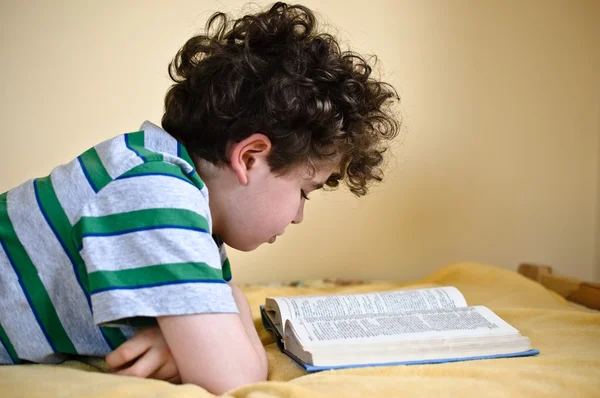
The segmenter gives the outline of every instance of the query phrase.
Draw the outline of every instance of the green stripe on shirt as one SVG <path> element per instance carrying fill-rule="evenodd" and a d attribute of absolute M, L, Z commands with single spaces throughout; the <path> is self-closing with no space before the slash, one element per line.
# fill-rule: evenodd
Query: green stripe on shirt
<path fill-rule="evenodd" d="M 160 153 L 154 152 L 147 149 L 144 144 L 145 137 L 144 130 L 136 132 L 125 134 L 125 139 L 127 147 L 137 153 L 145 162 L 156 161 L 163 161 L 163 155 Z"/>
<path fill-rule="evenodd" d="M 202 189 L 205 185 L 198 174 L 194 171 L 193 173 L 189 174 L 188 173 L 188 177 L 198 189 Z"/>
<path fill-rule="evenodd" d="M 102 333 L 108 341 L 112 349 L 116 349 L 118 347 L 127 340 L 126 336 L 122 333 L 120 329 L 113 327 L 100 327 Z"/>
<path fill-rule="evenodd" d="M 229 259 L 227 258 L 226 258 L 222 265 L 222 271 L 223 279 L 226 281 L 230 281 L 232 278 L 231 268 Z"/>
<path fill-rule="evenodd" d="M 194 168 L 194 163 L 189 154 L 185 146 L 178 142 L 177 144 L 178 146 L 178 156 L 182 159 L 186 161 L 188 163 Z"/>
<path fill-rule="evenodd" d="M 144 131 L 126 134 L 125 138 L 127 146 L 141 157 L 146 163 L 131 170 L 118 177 L 119 179 L 142 175 L 163 174 L 168 175 L 189 181 L 199 189 L 204 188 L 204 183 L 196 171 L 192 160 L 184 146 L 178 143 L 178 155 L 189 164 L 192 168 L 191 172 L 186 173 L 178 166 L 164 162 L 164 158 L 162 154 L 148 150 L 144 146 Z"/>
<path fill-rule="evenodd" d="M 147 209 L 96 217 L 82 217 L 74 227 L 74 236 L 80 246 L 84 237 L 89 236 L 106 236 L 117 235 L 145 230 L 164 228 L 177 228 L 182 229 L 197 230 L 205 232 L 209 232 L 209 226 L 207 220 L 202 216 L 192 211 L 185 209 L 179 209 L 160 208 L 156 209 Z"/>
<path fill-rule="evenodd" d="M 192 159 L 184 145 L 178 142 L 178 156 L 182 159 L 186 161 L 192 168 L 192 172 L 188 173 L 188 176 L 199 189 L 201 189 L 204 187 L 204 183 L 198 174 L 195 169 L 195 164 Z"/>
<path fill-rule="evenodd" d="M 28 299 L 34 314 L 51 347 L 57 352 L 76 354 L 77 352 L 73 344 L 64 329 L 59 319 L 55 309 L 34 265 L 28 255 L 18 238 L 8 215 L 7 200 L 7 194 L 0 195 L 0 236 L 4 238 L 6 254 L 17 274 L 25 295 Z"/>
<path fill-rule="evenodd" d="M 92 294 L 107 290 L 122 289 L 132 289 L 165 285 L 170 284 L 196 282 L 213 282 L 224 283 L 221 270 L 213 268 L 204 263 L 183 263 L 165 264 L 115 271 L 97 271 L 90 273 L 89 277 Z"/>
<path fill-rule="evenodd" d="M 76 277 L 86 296 L 89 296 L 89 289 L 86 266 L 82 259 L 72 238 L 72 228 L 68 218 L 61 205 L 57 197 L 52 183 L 50 177 L 46 177 L 35 180 L 35 185 L 41 208 L 51 228 L 56 234 L 61 244 L 74 264 L 74 270 Z"/>
<path fill-rule="evenodd" d="M 0 344 L 2 344 L 7 351 L 13 363 L 17 364 L 21 362 L 20 361 L 15 349 L 14 348 L 1 324 L 0 325 Z"/>
<path fill-rule="evenodd" d="M 78 157 L 81 164 L 85 175 L 95 192 L 99 192 L 103 188 L 112 180 L 106 169 L 102 163 L 95 148 L 91 148 Z"/>
<path fill-rule="evenodd" d="M 89 287 L 87 270 L 85 264 L 78 251 L 72 236 L 72 229 L 69 220 L 60 203 L 57 197 L 50 177 L 46 177 L 35 180 L 35 185 L 41 208 L 51 228 L 56 234 L 63 248 L 67 253 L 73 263 L 75 275 L 84 293 L 89 301 Z M 127 340 L 127 339 L 119 329 L 102 327 L 102 332 L 109 345 L 114 349 Z"/>
<path fill-rule="evenodd" d="M 141 176 L 162 175 L 173 177 L 187 182 L 193 185 L 192 177 L 186 175 L 180 167 L 166 162 L 149 162 L 138 166 L 118 177 L 118 179 L 122 179 Z M 201 188 L 203 185 L 201 186 L 197 188 Z"/>

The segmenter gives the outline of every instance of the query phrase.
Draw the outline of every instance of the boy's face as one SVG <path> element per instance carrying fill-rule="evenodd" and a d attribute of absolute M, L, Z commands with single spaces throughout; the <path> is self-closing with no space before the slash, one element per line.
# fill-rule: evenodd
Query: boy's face
<path fill-rule="evenodd" d="M 260 141 L 264 136 L 258 135 L 259 139 L 258 145 L 248 145 L 246 153 L 240 154 L 234 150 L 230 160 L 230 165 L 224 172 L 227 176 L 221 179 L 220 189 L 216 192 L 210 192 L 212 188 L 209 183 L 210 201 L 214 232 L 228 245 L 238 250 L 247 251 L 253 250 L 264 243 L 274 243 L 277 237 L 283 234 L 288 226 L 302 222 L 306 198 L 311 192 L 322 187 L 335 168 L 334 164 L 321 165 L 313 174 L 308 166 L 299 166 L 284 175 L 279 176 L 272 172 L 267 162 L 267 157 L 270 150 L 270 142 L 265 146 Z M 224 190 L 222 182 L 229 180 Z"/>
<path fill-rule="evenodd" d="M 228 244 L 236 249 L 247 251 L 252 250 L 264 243 L 274 243 L 277 237 L 283 234 L 290 224 L 298 224 L 303 220 L 305 200 L 304 195 L 309 195 L 311 191 L 320 188 L 333 171 L 333 167 L 328 170 L 319 170 L 311 180 L 307 168 L 299 168 L 284 176 L 277 176 L 271 172 L 265 172 L 260 181 L 254 181 L 254 185 L 241 197 L 235 210 L 237 220 L 234 224 L 236 229 L 230 232 Z"/>

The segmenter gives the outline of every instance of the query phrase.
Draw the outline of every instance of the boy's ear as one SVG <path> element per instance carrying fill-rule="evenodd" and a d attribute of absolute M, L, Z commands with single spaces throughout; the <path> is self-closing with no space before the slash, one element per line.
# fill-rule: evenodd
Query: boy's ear
<path fill-rule="evenodd" d="M 256 166 L 257 162 L 265 162 L 266 164 L 267 157 L 271 151 L 272 146 L 269 138 L 263 134 L 255 133 L 243 140 L 232 144 L 230 148 L 230 153 L 229 158 L 230 166 L 236 175 L 241 185 L 248 185 L 248 172 Z"/>

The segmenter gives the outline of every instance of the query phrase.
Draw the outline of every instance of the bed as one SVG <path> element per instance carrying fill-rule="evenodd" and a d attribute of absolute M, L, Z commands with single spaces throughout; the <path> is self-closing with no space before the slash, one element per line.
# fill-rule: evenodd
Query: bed
<path fill-rule="evenodd" d="M 229 392 L 229 397 L 372 397 L 427 396 L 546 397 L 557 396 L 580 397 L 600 397 L 600 312 L 593 309 L 598 299 L 599 286 L 553 275 L 550 268 L 525 264 L 520 267 L 520 273 L 488 265 L 473 263 L 455 263 L 447 266 L 421 280 L 409 284 L 378 282 L 326 280 L 264 285 L 248 285 L 242 287 L 253 309 L 256 326 L 269 358 L 269 381 L 245 386 Z M 277 350 L 272 336 L 264 329 L 260 320 L 259 307 L 267 296 L 379 291 L 403 288 L 440 286 L 455 285 L 465 296 L 470 305 L 486 305 L 531 339 L 533 347 L 541 351 L 539 356 L 532 357 L 464 362 L 430 365 L 369 368 L 329 371 L 307 374 Z M 34 365 L 0 367 L 0 398 L 53 396 L 68 397 L 213 397 L 201 387 L 189 385 L 179 386 L 160 381 L 110 375 L 102 372 L 104 365 L 99 359 L 71 360 L 58 366 Z"/>

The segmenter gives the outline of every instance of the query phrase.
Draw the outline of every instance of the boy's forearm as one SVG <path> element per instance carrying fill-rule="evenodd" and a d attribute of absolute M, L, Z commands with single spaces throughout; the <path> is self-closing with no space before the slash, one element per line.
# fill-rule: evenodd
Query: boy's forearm
<path fill-rule="evenodd" d="M 183 383 L 197 384 L 211 392 L 218 395 L 247 384 L 260 382 L 266 380 L 266 371 L 261 363 L 253 342 L 249 337 L 239 315 L 234 313 L 213 313 L 158 317 L 158 323 L 177 366 Z"/>
<path fill-rule="evenodd" d="M 233 295 L 237 306 L 240 313 L 240 317 L 247 333 L 253 344 L 265 373 L 265 377 L 268 370 L 268 363 L 265 350 L 262 344 L 255 328 L 254 323 L 248 301 L 242 291 L 237 286 L 232 283 L 230 283 Z"/>

